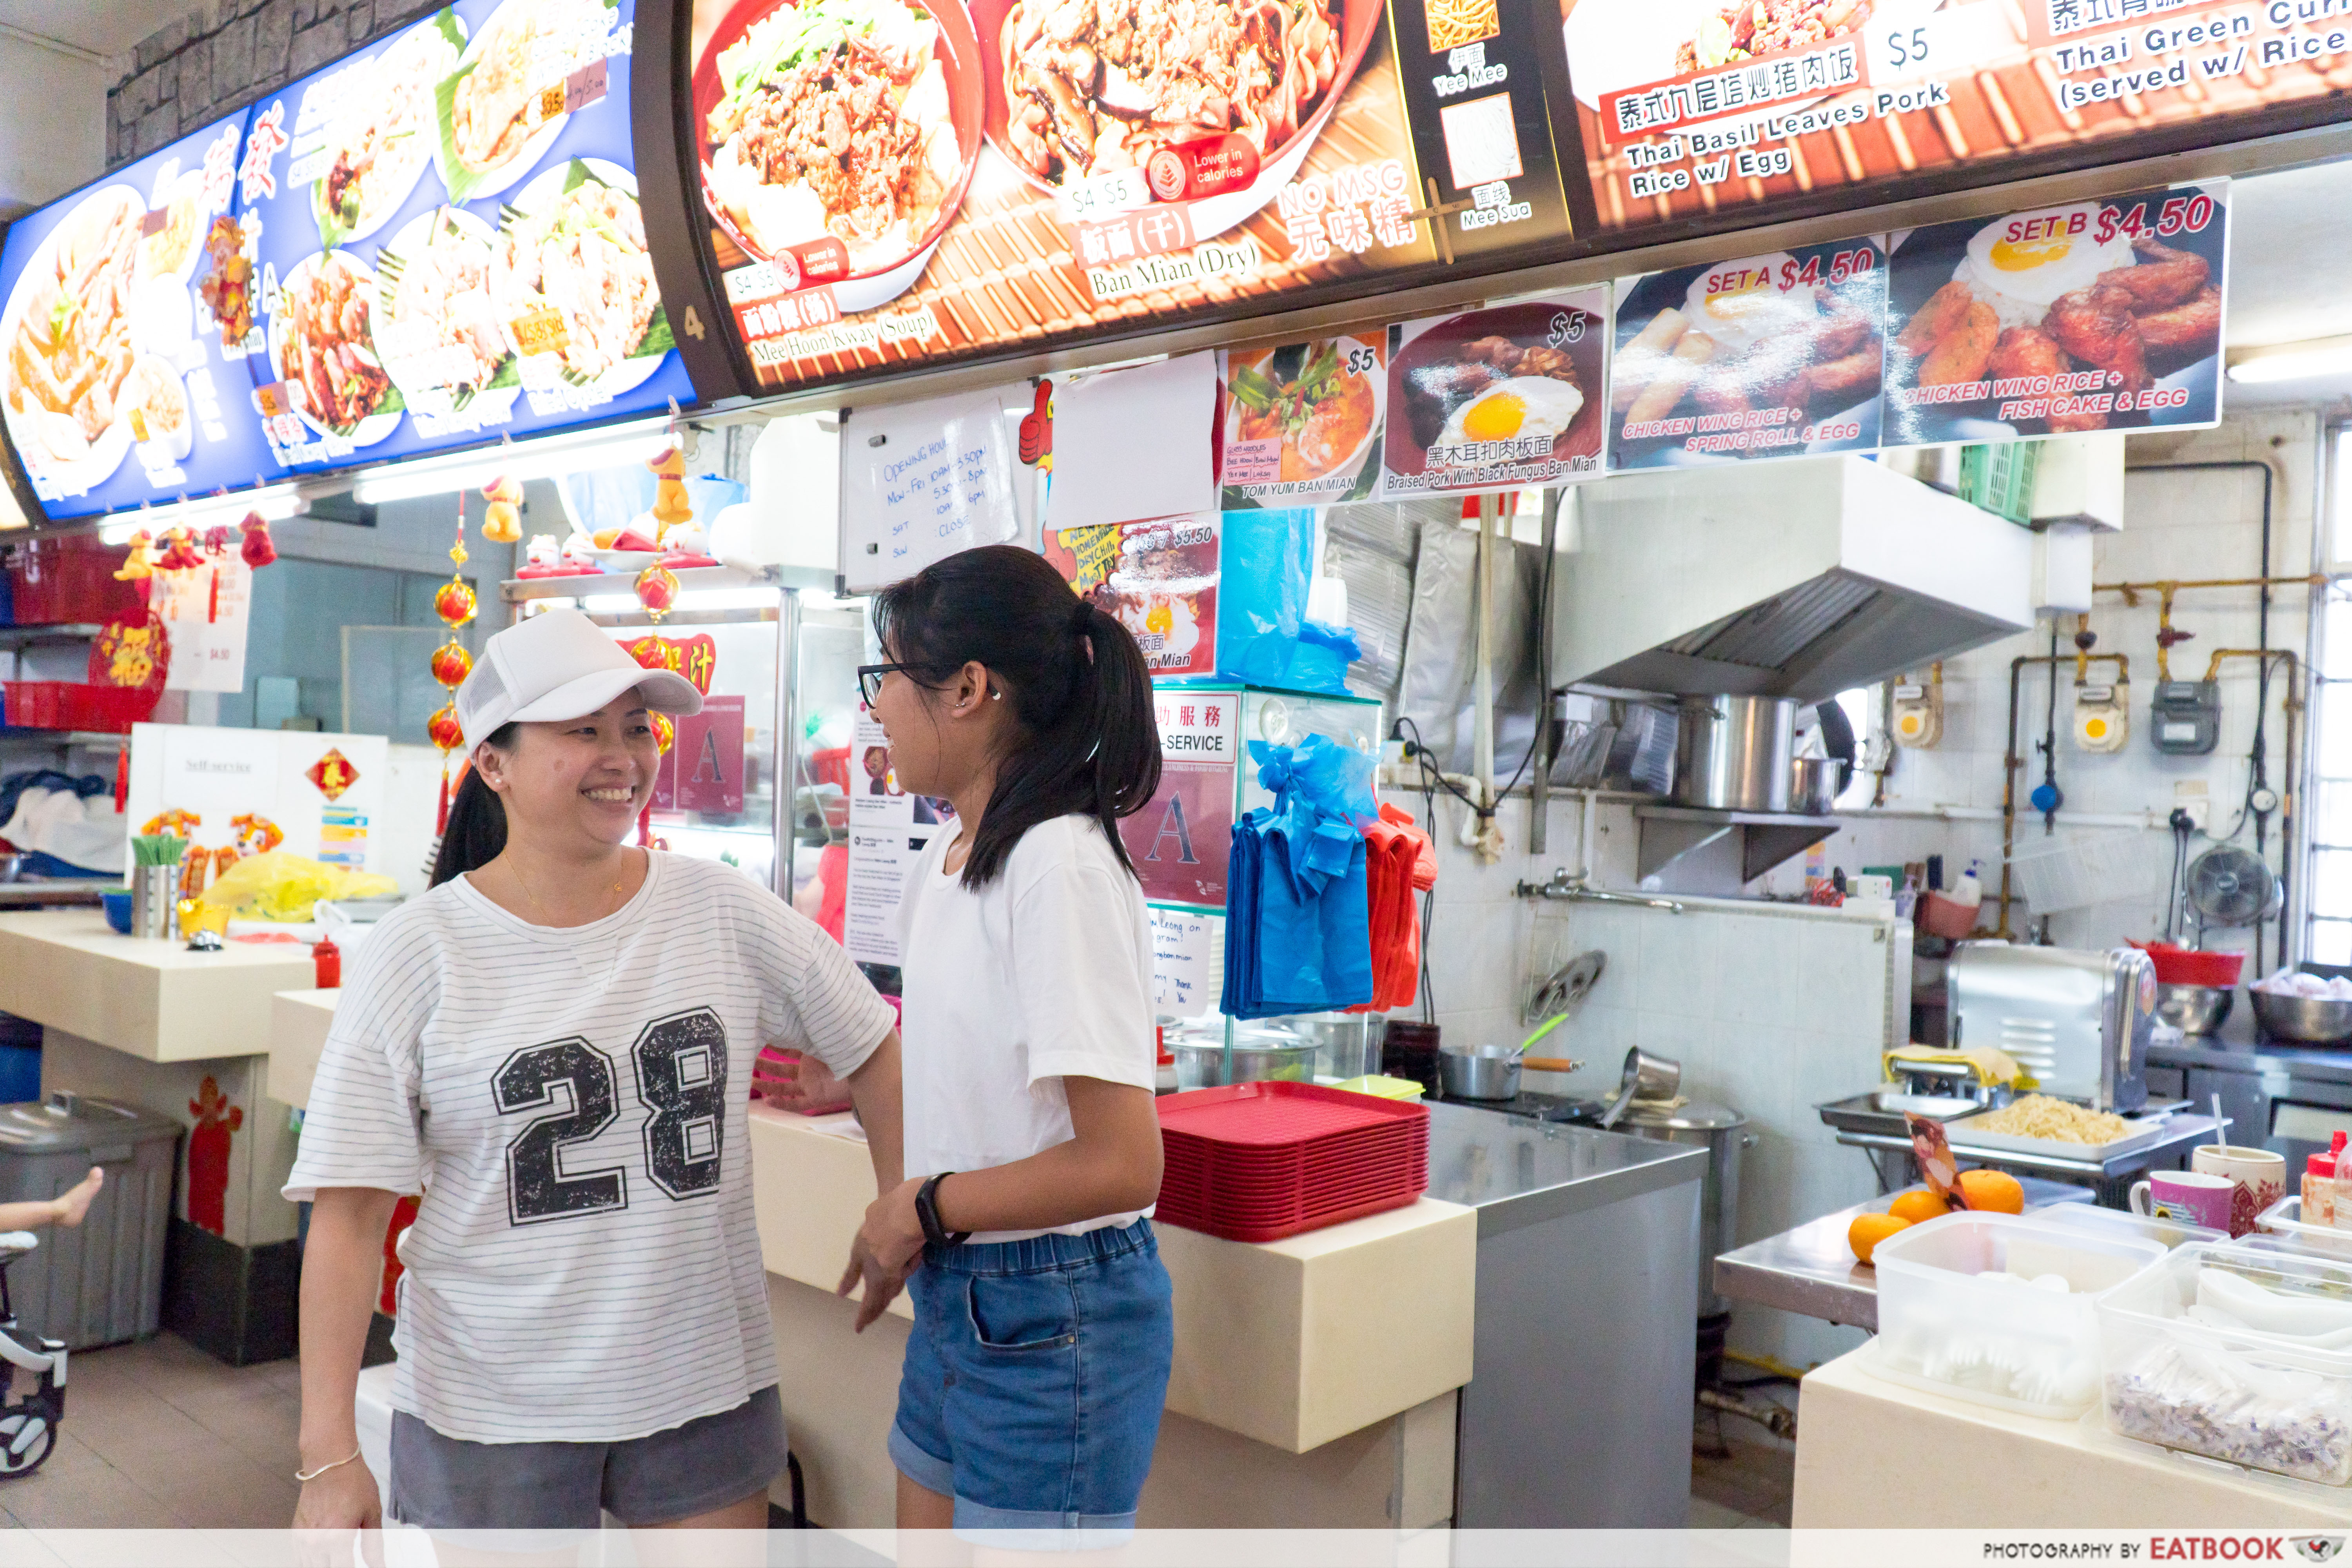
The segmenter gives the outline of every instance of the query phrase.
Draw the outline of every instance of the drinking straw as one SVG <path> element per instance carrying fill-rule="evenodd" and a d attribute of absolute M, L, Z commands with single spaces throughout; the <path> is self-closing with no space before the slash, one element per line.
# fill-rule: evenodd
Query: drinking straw
<path fill-rule="evenodd" d="M 2217 1148 L 2226 1147 L 2224 1130 L 2227 1124 L 2223 1117 L 2219 1095 L 2216 1091 L 2211 1097 L 2214 1125 L 2214 1143 Z"/>

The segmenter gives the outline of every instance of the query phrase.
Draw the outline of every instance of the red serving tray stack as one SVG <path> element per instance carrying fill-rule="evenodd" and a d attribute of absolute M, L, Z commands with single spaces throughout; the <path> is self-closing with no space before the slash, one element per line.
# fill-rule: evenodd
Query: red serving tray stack
<path fill-rule="evenodd" d="M 157 704 L 159 693 L 143 689 L 47 681 L 16 681 L 0 683 L 0 728 L 128 733 L 132 724 L 148 720 Z"/>
<path fill-rule="evenodd" d="M 1163 1096 L 1157 1103 L 1163 1138 L 1164 1173 L 1155 1216 L 1160 1221 L 1239 1241 L 1263 1243 L 1413 1203 L 1428 1184 L 1428 1114 L 1425 1107 L 1302 1082 L 1255 1082 Z"/>

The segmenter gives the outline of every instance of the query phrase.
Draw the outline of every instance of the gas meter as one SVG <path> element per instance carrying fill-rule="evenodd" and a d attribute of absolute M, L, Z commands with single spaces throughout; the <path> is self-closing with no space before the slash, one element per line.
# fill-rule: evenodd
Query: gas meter
<path fill-rule="evenodd" d="M 1934 747 L 1940 739 L 1943 726 L 1943 694 L 1940 681 L 1931 685 L 1904 682 L 1896 684 L 1891 691 L 1890 732 L 1895 743 L 1907 749 L 1927 749 Z"/>
<path fill-rule="evenodd" d="M 2128 688 L 2126 683 L 2103 684 L 2077 682 L 2074 689 L 2073 732 L 2075 748 L 2085 752 L 2110 753 L 2121 751 L 2128 739 Z"/>
<path fill-rule="evenodd" d="M 2151 706 L 2152 738 L 2158 752 L 2169 754 L 2197 755 L 2211 753 L 2218 743 L 2221 716 L 2220 690 L 2217 679 L 2196 681 L 2158 681 Z"/>

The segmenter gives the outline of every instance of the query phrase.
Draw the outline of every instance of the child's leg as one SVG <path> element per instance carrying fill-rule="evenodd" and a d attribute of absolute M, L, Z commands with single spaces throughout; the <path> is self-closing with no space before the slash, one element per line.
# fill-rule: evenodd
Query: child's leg
<path fill-rule="evenodd" d="M 0 1204 L 0 1231 L 16 1231 L 33 1229 L 55 1224 L 69 1227 L 80 1226 L 103 1183 L 103 1169 L 93 1165 L 83 1180 L 63 1195 L 49 1200 Z"/>

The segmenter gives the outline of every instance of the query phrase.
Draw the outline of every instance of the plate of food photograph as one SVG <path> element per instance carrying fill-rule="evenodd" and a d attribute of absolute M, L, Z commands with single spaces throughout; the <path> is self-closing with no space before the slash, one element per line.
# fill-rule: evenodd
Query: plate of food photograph
<path fill-rule="evenodd" d="M 452 72 L 438 82 L 434 92 L 437 129 L 436 154 L 445 186 L 452 201 L 463 203 L 504 192 L 523 178 L 550 147 L 570 118 L 560 106 L 549 115 L 543 89 L 568 74 L 567 54 L 581 37 L 593 36 L 608 9 L 597 0 L 506 0 L 473 36 Z"/>
<path fill-rule="evenodd" d="M 563 381 L 583 389 L 614 396 L 647 380 L 675 344 L 656 282 L 634 175 L 602 159 L 572 159 L 546 169 L 500 208 L 501 220 L 488 271 L 488 296 L 508 347 L 517 354 L 543 356 Z M 533 344 L 525 344 L 520 332 L 533 320 L 543 322 Z"/>
<path fill-rule="evenodd" d="M 1613 468 L 1689 465 L 1872 447 L 1878 443 L 1884 349 L 1881 323 L 1887 268 L 1874 242 L 1859 240 L 1647 274 L 1626 287 L 1618 303 L 1610 388 Z"/>
<path fill-rule="evenodd" d="M 1984 222 L 1973 220 L 1910 231 L 1895 241 L 1889 299 L 1891 423 L 1906 440 L 1990 439 L 2211 421 L 2218 394 L 2226 210 L 2209 195 L 2187 186 L 2131 196 L 2081 202 Z M 2029 395 L 2067 397 L 2070 385 L 2076 399 L 2155 401 L 2156 409 L 2073 405 L 2036 417 L 2000 417 L 2001 408 Z M 1988 395 L 1971 401 L 1927 402 L 1919 393 L 1982 383 Z"/>
<path fill-rule="evenodd" d="M 414 413 L 444 416 L 464 411 L 486 390 L 519 388 L 514 350 L 499 321 L 488 283 L 497 237 L 488 223 L 466 209 L 445 206 L 416 216 L 380 247 L 374 261 L 377 294 L 375 336 L 385 367 Z"/>
<path fill-rule="evenodd" d="M 729 237 L 755 258 L 784 261 L 789 279 L 829 282 L 844 312 L 874 309 L 912 288 L 960 207 L 978 161 L 983 94 L 980 43 L 961 5 L 950 0 L 744 0 L 726 13 L 697 59 L 692 92 L 705 206 Z M 829 265 L 803 268 L 800 248 L 830 241 L 841 247 Z"/>
<path fill-rule="evenodd" d="M 1298 503 L 1368 497 L 1377 479 L 1376 449 L 1386 391 L 1383 345 L 1352 338 L 1338 338 L 1226 354 L 1223 467 L 1225 489 L 1251 500 Z"/>
<path fill-rule="evenodd" d="M 133 363 L 131 306 L 145 203 L 131 186 L 103 186 L 77 205 L 31 254 L 0 315 L 0 336 L 7 344 L 4 384 L 0 384 L 9 436 L 31 477 L 45 489 L 65 496 L 83 494 L 117 470 L 131 440 L 118 398 Z"/>
<path fill-rule="evenodd" d="M 1444 470 L 1429 460 L 1432 450 L 1549 440 L 1549 452 L 1497 461 L 1598 464 L 1604 430 L 1601 388 L 1606 345 L 1605 317 L 1551 302 L 1531 302 L 1481 310 L 1439 321 L 1402 343 L 1391 361 L 1384 462 L 1390 475 L 1417 476 Z M 1561 331 L 1564 317 L 1578 317 L 1573 338 Z M 1473 468 L 1465 468 L 1464 483 L 1475 485 Z"/>
<path fill-rule="evenodd" d="M 332 121 L 327 137 L 327 167 L 311 186 L 311 204 L 324 246 L 364 238 L 384 226 L 406 200 L 433 156 L 437 132 L 436 88 L 458 64 L 466 40 L 449 10 L 410 30 L 358 70 L 341 75 L 351 93 Z"/>
<path fill-rule="evenodd" d="M 987 138 L 1033 187 L 1058 197 L 1108 174 L 1149 168 L 1156 153 L 1218 139 L 1240 138 L 1257 170 L 1246 184 L 1191 201 L 1192 239 L 1209 239 L 1250 217 L 1296 174 L 1363 59 L 1384 13 L 1369 0 L 981 0 L 972 13 L 987 64 Z"/>
<path fill-rule="evenodd" d="M 191 411 L 186 392 L 177 372 L 166 362 L 150 354 L 136 358 L 122 387 L 121 401 L 124 421 L 144 465 L 158 468 L 178 463 L 189 457 L 193 445 Z"/>
<path fill-rule="evenodd" d="M 318 434 L 347 440 L 355 447 L 372 446 L 393 434 L 405 405 L 379 357 L 372 328 L 376 283 L 373 269 L 344 250 L 315 253 L 295 265 L 283 279 L 269 330 L 270 363 L 288 387 L 289 403 L 306 426 Z"/>

